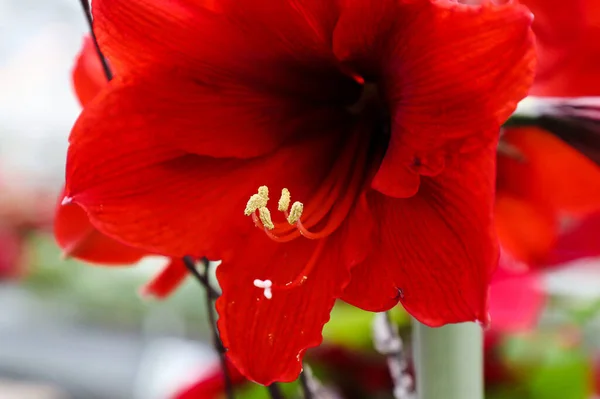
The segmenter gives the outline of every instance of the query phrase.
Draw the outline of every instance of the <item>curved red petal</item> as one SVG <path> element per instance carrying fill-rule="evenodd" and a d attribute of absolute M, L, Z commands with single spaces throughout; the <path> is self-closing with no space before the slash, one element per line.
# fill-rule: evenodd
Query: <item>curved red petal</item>
<path fill-rule="evenodd" d="M 243 213 L 247 200 L 260 186 L 267 185 L 275 192 L 286 186 L 299 200 L 306 200 L 328 172 L 340 150 L 344 132 L 331 131 L 327 125 L 313 127 L 310 132 L 287 142 L 284 146 L 266 156 L 246 160 L 230 158 L 217 159 L 190 154 L 173 147 L 170 142 L 162 139 L 167 132 L 176 133 L 178 119 L 172 119 L 163 114 L 123 114 L 129 106 L 122 101 L 131 88 L 117 78 L 110 90 L 105 90 L 84 110 L 71 135 L 67 163 L 67 195 L 86 209 L 95 225 L 103 232 L 133 245 L 142 247 L 151 252 L 176 257 L 187 255 L 209 256 L 218 260 L 222 254 L 213 252 L 228 249 L 254 225 Z M 234 148 L 231 136 L 226 136 L 223 148 Z M 142 101 L 139 96 L 131 96 L 131 100 Z M 257 135 L 246 133 L 255 141 Z"/>
<path fill-rule="evenodd" d="M 548 132 L 537 128 L 515 128 L 507 129 L 502 139 L 521 153 L 523 160 L 502 156 L 498 159 L 498 185 L 499 189 L 516 196 L 539 203 L 544 203 L 552 207 L 554 211 L 571 214 L 585 214 L 600 211 L 600 168 L 586 157 Z"/>
<path fill-rule="evenodd" d="M 147 0 L 95 0 L 93 7 L 96 32 L 102 48 L 117 67 L 117 73 L 143 74 L 150 69 L 164 70 L 191 79 L 196 83 L 219 86 L 245 84 L 260 92 L 268 91 L 289 97 L 308 97 L 309 103 L 343 97 L 346 93 L 344 86 L 348 85 L 358 93 L 359 88 L 351 78 L 342 74 L 337 61 L 326 44 L 326 31 L 336 17 L 335 12 L 327 7 L 305 7 L 303 3 L 318 3 L 309 0 L 295 1 L 294 5 L 287 1 L 278 0 L 271 2 L 249 2 L 234 2 L 235 6 L 232 10 L 230 2 L 218 1 L 215 7 L 224 12 L 216 12 L 202 2 L 178 0 L 166 2 Z M 315 25 L 322 16 L 330 21 L 318 29 Z"/>
<path fill-rule="evenodd" d="M 56 210 L 54 225 L 54 236 L 65 256 L 80 259 L 89 262 L 108 265 L 112 264 L 121 265 L 135 263 L 145 256 L 148 252 L 125 245 L 102 234 L 91 224 L 85 211 L 79 205 L 72 203 L 63 205 L 59 203 Z"/>
<path fill-rule="evenodd" d="M 410 199 L 393 199 L 372 191 L 369 201 L 373 213 L 379 224 L 378 246 L 374 248 L 375 255 L 353 269 L 353 278 L 342 299 L 352 304 L 371 310 L 383 310 L 393 304 L 389 296 L 396 290 L 396 296 L 410 314 L 423 323 L 433 327 L 449 323 L 477 320 L 487 322 L 487 293 L 491 274 L 497 265 L 498 249 L 492 220 L 495 167 L 495 145 L 489 145 L 486 150 L 465 154 L 447 166 L 437 177 L 423 178 L 419 193 Z M 351 289 L 358 280 L 364 290 Z"/>
<path fill-rule="evenodd" d="M 160 299 L 166 298 L 168 296 L 183 283 L 185 279 L 188 275 L 188 271 L 186 266 L 182 259 L 178 258 L 173 258 L 164 268 L 161 272 L 143 287 L 140 292 L 144 295 L 150 295 Z"/>
<path fill-rule="evenodd" d="M 547 204 L 525 200 L 512 196 L 508 193 L 499 192 L 496 199 L 495 210 L 496 231 L 502 247 L 514 258 L 533 266 L 544 260 L 556 241 L 558 230 L 558 223 L 557 216 Z"/>
<path fill-rule="evenodd" d="M 340 120 L 341 115 L 326 107 L 298 103 L 288 98 L 272 95 L 243 86 L 215 88 L 192 80 L 156 73 L 144 77 L 116 77 L 110 82 L 109 87 L 91 104 L 84 111 L 77 122 L 71 135 L 71 141 L 81 140 L 93 130 L 95 134 L 104 134 L 108 137 L 116 137 L 133 134 L 146 134 L 149 140 L 162 140 L 170 146 L 186 152 L 215 157 L 236 157 L 245 158 L 268 154 L 303 129 L 311 129 L 316 125 L 325 128 Z"/>
<path fill-rule="evenodd" d="M 84 38 L 82 48 L 77 58 L 72 74 L 73 85 L 80 104 L 84 106 L 95 97 L 102 88 L 108 83 L 92 39 L 89 35 Z"/>
<path fill-rule="evenodd" d="M 379 80 L 391 108 L 393 122 L 391 139 L 386 155 L 372 184 L 373 188 L 387 195 L 398 197 L 407 197 L 415 194 L 419 183 L 418 176 L 432 176 L 441 172 L 448 161 L 447 156 L 466 146 L 485 145 L 496 138 L 499 127 L 515 109 L 517 102 L 526 95 L 533 78 L 534 61 L 533 36 L 530 29 L 532 15 L 514 0 L 499 6 L 490 1 L 480 5 L 467 5 L 448 0 L 434 1 L 382 1 L 375 5 L 370 2 L 353 0 L 342 15 L 334 40 L 337 55 L 365 71 L 367 78 Z"/>
<path fill-rule="evenodd" d="M 600 94 L 600 75 L 597 67 L 600 62 L 600 6 L 598 2 L 591 0 L 575 0 L 567 2 L 559 0 L 524 0 L 523 3 L 529 7 L 535 16 L 533 27 L 536 37 L 536 45 L 539 62 L 535 81 L 531 91 L 531 95 L 567 97 L 596 96 Z"/>
<path fill-rule="evenodd" d="M 319 241 L 313 241 L 302 238 L 283 244 L 274 242 L 257 230 L 244 241 L 239 243 L 234 253 L 217 268 L 217 277 L 224 293 L 217 301 L 219 316 L 218 326 L 224 344 L 228 349 L 228 357 L 244 376 L 265 386 L 276 381 L 288 382 L 297 378 L 302 366 L 302 358 L 306 349 L 320 344 L 322 327 L 329 319 L 329 314 L 336 300 L 341 294 L 350 277 L 350 268 L 365 258 L 369 249 L 372 222 L 364 203 L 359 203 L 346 221 L 333 235 Z M 316 250 L 320 251 L 313 269 L 306 275 L 306 280 L 298 287 L 287 290 L 273 290 L 272 299 L 265 299 L 262 289 L 253 286 L 254 279 L 271 280 L 274 286 L 283 286 L 303 273 L 306 266 Z"/>

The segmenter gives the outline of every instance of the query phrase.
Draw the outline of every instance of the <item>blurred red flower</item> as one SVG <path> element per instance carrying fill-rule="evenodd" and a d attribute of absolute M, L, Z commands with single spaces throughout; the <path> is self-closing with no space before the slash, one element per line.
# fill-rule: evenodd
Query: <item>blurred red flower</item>
<path fill-rule="evenodd" d="M 50 225 L 51 217 L 51 195 L 46 190 L 30 186 L 21 182 L 26 181 L 31 177 L 19 175 L 5 171 L 0 177 L 0 280 L 8 280 L 17 279 L 26 275 L 27 255 L 27 239 L 31 232 L 47 229 Z"/>
<path fill-rule="evenodd" d="M 221 399 L 226 391 L 224 374 L 220 362 L 212 365 L 202 372 L 202 376 L 196 381 L 188 386 L 184 387 L 174 395 L 171 399 Z M 231 380 L 232 387 L 240 385 L 247 381 L 231 363 L 227 362 L 228 373 Z"/>
<path fill-rule="evenodd" d="M 595 0 L 575 0 L 571 1 L 553 0 L 522 0 L 535 15 L 533 26 L 536 37 L 536 46 L 538 57 L 538 64 L 535 82 L 530 93 L 535 96 L 568 97 L 595 96 L 600 95 L 600 75 L 597 68 L 600 63 L 600 4 Z"/>
<path fill-rule="evenodd" d="M 143 250 L 126 245 L 105 235 L 95 228 L 90 221 L 86 212 L 77 203 L 64 203 L 64 192 L 60 197 L 56 209 L 54 223 L 54 235 L 65 256 L 76 258 L 93 263 L 105 265 L 125 265 L 135 263 L 145 256 L 149 255 L 148 251 Z M 91 37 L 87 36 L 84 40 L 82 48 L 77 58 L 72 74 L 74 90 L 82 106 L 86 106 L 108 82 L 102 68 L 100 60 Z M 168 295 L 181 284 L 187 275 L 187 270 L 182 260 L 173 258 L 162 272 L 142 289 L 142 293 L 162 298 Z"/>
<path fill-rule="evenodd" d="M 496 222 L 499 237 L 504 249 L 517 259 L 532 266 L 547 264 L 550 251 L 556 246 L 559 236 L 570 229 L 569 224 L 600 210 L 600 169 L 596 164 L 549 132 L 536 128 L 513 128 L 507 130 L 502 140 L 518 150 L 523 159 L 501 153 L 498 159 Z"/>
<path fill-rule="evenodd" d="M 209 9 L 194 1 L 96 0 L 93 4 L 95 27 L 100 44 L 116 71 L 116 78 L 87 105 L 71 133 L 67 167 L 66 200 L 81 205 L 101 232 L 148 251 L 176 257 L 191 255 L 223 260 L 216 272 L 224 294 L 217 301 L 220 334 L 232 362 L 245 376 L 262 384 L 296 379 L 305 349 L 320 344 L 321 330 L 337 297 L 366 310 L 383 311 L 401 302 L 414 317 L 431 326 L 470 320 L 487 321 L 487 287 L 498 257 L 492 216 L 496 149 L 499 128 L 527 92 L 534 64 L 529 12 L 517 3 L 470 5 L 448 0 L 428 1 L 219 0 Z M 269 188 L 283 192 L 278 208 L 284 216 L 272 218 L 267 206 Z M 289 206 L 289 193 L 304 202 Z"/>
<path fill-rule="evenodd" d="M 534 266 L 557 262 L 560 258 L 555 251 L 564 241 L 563 234 L 576 234 L 577 227 L 587 216 L 600 212 L 600 172 L 595 155 L 600 148 L 600 120 L 578 120 L 574 115 L 600 115 L 599 107 L 588 106 L 569 110 L 564 107 L 557 119 L 545 120 L 542 125 L 553 129 L 552 133 L 538 128 L 509 128 L 500 142 L 511 151 L 499 153 L 496 216 L 498 232 L 502 246 L 515 258 Z M 600 59 L 600 5 L 592 0 L 578 0 L 570 2 L 551 0 L 524 0 L 535 14 L 533 28 L 537 37 L 538 67 L 531 94 L 539 96 L 561 97 L 600 96 L 600 74 L 597 69 Z M 569 252 L 571 260 L 578 257 L 577 250 L 571 242 Z M 579 256 L 584 256 L 590 252 L 582 249 Z"/>

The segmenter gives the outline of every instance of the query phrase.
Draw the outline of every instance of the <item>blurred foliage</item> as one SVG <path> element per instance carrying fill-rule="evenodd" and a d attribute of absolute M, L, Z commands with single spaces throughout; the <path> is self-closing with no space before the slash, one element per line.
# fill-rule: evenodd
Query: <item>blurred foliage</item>
<path fill-rule="evenodd" d="M 63 259 L 51 235 L 39 234 L 31 237 L 28 244 L 30 261 L 29 272 L 22 285 L 43 301 L 49 306 L 55 305 L 57 309 L 68 309 L 84 322 L 101 324 L 116 328 L 139 328 L 151 313 L 168 315 L 173 319 L 180 319 L 190 326 L 186 330 L 204 335 L 207 331 L 205 298 L 202 291 L 191 277 L 171 296 L 164 300 L 142 297 L 139 293 L 140 288 L 156 275 L 167 262 L 157 257 L 134 266 L 97 266 L 71 259 Z"/>
<path fill-rule="evenodd" d="M 159 272 L 165 263 L 157 259 L 145 261 L 133 267 L 109 267 L 89 265 L 72 259 L 62 259 L 52 237 L 46 234 L 36 234 L 28 242 L 29 273 L 21 286 L 45 304 L 52 318 L 60 317 L 61 311 L 76 322 L 98 324 L 104 328 L 143 330 L 152 315 L 159 315 L 163 323 L 161 332 L 182 334 L 207 338 L 206 313 L 203 291 L 191 277 L 174 295 L 163 301 L 143 298 L 138 294 L 140 288 Z M 488 385 L 487 399 L 590 399 L 592 394 L 592 358 L 598 345 L 597 328 L 600 300 L 577 300 L 553 297 L 538 328 L 525 334 L 503 336 L 495 350 L 506 374 L 502 381 Z M 330 320 L 323 332 L 325 345 L 339 349 L 310 357 L 316 375 L 325 383 L 340 385 L 340 373 L 365 389 L 357 397 L 373 398 L 382 392 L 381 366 L 386 377 L 385 360 L 372 349 L 371 326 L 374 315 L 340 302 L 333 309 Z M 238 397 L 250 399 L 269 399 L 266 388 L 252 384 L 246 384 L 238 388 Z M 408 337 L 410 333 L 410 319 L 405 311 L 398 307 L 391 312 L 403 336 Z M 281 384 L 288 398 L 300 397 L 298 384 Z M 341 359 L 361 363 L 347 369 L 334 364 Z M 323 360 L 325 356 L 339 356 L 336 360 Z M 356 386 L 348 385 L 358 393 Z"/>
<path fill-rule="evenodd" d="M 512 372 L 512 378 L 503 385 L 489 393 L 488 398 L 495 399 L 587 399 L 591 397 L 591 360 L 589 354 L 585 352 L 577 338 L 577 330 L 568 329 L 561 331 L 536 331 L 525 335 L 509 336 L 503 341 L 502 352 L 507 366 Z"/>

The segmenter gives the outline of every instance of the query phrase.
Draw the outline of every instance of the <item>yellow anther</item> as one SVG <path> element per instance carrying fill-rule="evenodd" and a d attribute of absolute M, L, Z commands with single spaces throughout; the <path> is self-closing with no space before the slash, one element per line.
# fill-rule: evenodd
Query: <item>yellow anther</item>
<path fill-rule="evenodd" d="M 281 194 L 281 196 L 278 203 L 278 210 L 282 212 L 287 212 L 288 209 L 290 204 L 291 196 L 289 191 L 287 188 L 283 188 Z"/>
<path fill-rule="evenodd" d="M 273 230 L 275 226 L 274 225 L 272 221 L 271 216 L 269 209 L 265 207 L 261 207 L 260 209 L 259 207 L 259 217 L 264 227 L 269 230 Z"/>
<path fill-rule="evenodd" d="M 292 205 L 288 218 L 288 223 L 293 225 L 294 224 L 299 220 L 302 214 L 303 210 L 303 203 L 297 201 L 292 204 Z"/>
<path fill-rule="evenodd" d="M 258 189 L 258 195 L 262 197 L 267 201 L 269 200 L 268 193 L 269 195 L 269 191 L 267 186 L 260 186 Z"/>
<path fill-rule="evenodd" d="M 257 210 L 261 208 L 266 206 L 267 202 L 267 200 L 262 196 L 258 194 L 253 194 L 255 195 L 252 195 L 247 203 L 244 213 L 247 217 L 253 213 Z"/>
<path fill-rule="evenodd" d="M 269 199 L 268 194 L 268 186 L 260 186 L 257 194 L 252 195 L 247 203 L 244 213 L 247 217 L 253 213 L 263 207 L 266 207 Z"/>

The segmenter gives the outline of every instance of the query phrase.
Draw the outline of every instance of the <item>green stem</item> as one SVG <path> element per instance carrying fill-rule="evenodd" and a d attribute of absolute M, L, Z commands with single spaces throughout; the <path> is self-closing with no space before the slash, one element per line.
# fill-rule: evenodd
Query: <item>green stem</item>
<path fill-rule="evenodd" d="M 484 395 L 483 378 L 483 332 L 481 327 L 474 323 L 466 323 L 450 325 L 439 328 L 429 328 L 420 323 L 413 321 L 413 331 L 414 353 L 418 399 L 483 399 Z"/>

